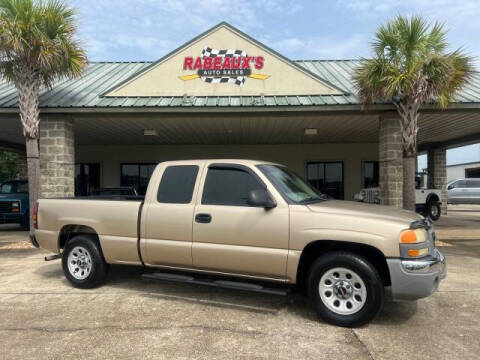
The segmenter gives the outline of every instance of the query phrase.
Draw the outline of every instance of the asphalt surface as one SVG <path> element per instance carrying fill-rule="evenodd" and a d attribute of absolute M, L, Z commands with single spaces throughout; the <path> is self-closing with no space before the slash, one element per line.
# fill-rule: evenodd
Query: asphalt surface
<path fill-rule="evenodd" d="M 430 297 L 416 302 L 387 302 L 384 309 L 372 323 L 357 329 L 338 328 L 324 323 L 318 319 L 305 297 L 296 293 L 284 298 L 244 292 L 167 283 L 142 281 L 140 277 L 144 270 L 140 268 L 113 267 L 105 286 L 91 290 L 80 290 L 72 288 L 63 276 L 60 261 L 44 262 L 45 251 L 29 247 L 25 242 L 25 233 L 16 231 L 2 231 L 0 236 L 0 359 L 116 358 L 175 359 L 305 359 L 309 358 L 386 359 L 477 359 L 480 350 L 480 240 L 450 240 L 443 238 L 441 250 L 447 256 L 448 274 L 437 292 Z"/>

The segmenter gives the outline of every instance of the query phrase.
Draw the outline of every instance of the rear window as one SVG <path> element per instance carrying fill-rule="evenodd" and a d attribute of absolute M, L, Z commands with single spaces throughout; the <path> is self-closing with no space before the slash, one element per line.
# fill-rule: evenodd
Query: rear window
<path fill-rule="evenodd" d="M 163 203 L 172 203 L 187 204 L 191 202 L 194 188 L 199 168 L 194 165 L 182 165 L 180 166 L 170 166 L 165 169 L 159 187 L 157 197 L 158 202 Z"/>

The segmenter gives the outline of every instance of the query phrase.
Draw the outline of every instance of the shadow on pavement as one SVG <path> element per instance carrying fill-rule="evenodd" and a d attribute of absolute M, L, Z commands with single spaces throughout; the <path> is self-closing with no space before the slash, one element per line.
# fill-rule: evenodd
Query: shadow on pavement
<path fill-rule="evenodd" d="M 262 294 L 236 290 L 212 288 L 199 285 L 184 284 L 159 281 L 146 281 L 141 278 L 142 274 L 154 271 L 154 269 L 116 265 L 110 267 L 110 271 L 105 285 L 97 289 L 94 289 L 95 293 L 114 294 L 118 292 L 118 296 L 132 292 L 144 297 L 167 299 L 187 303 L 201 303 L 208 306 L 230 308 L 251 312 L 275 314 L 283 310 L 287 311 L 310 321 L 321 321 L 318 317 L 306 296 L 295 287 L 287 297 Z M 374 322 L 378 324 L 392 325 L 406 322 L 417 310 L 416 302 L 392 302 L 387 296 L 385 306 Z M 36 273 L 52 281 L 61 280 L 63 286 L 69 291 L 73 289 L 64 277 L 61 265 L 61 260 L 57 260 L 50 263 L 46 263 L 38 268 Z M 93 290 L 74 290 L 83 293 L 87 293 Z"/>

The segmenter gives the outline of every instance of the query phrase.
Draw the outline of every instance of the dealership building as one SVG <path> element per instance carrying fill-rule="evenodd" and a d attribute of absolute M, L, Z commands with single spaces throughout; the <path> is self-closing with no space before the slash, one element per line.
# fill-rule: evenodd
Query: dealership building
<path fill-rule="evenodd" d="M 402 157 L 400 125 L 394 105 L 387 103 L 376 103 L 363 110 L 350 77 L 358 62 L 354 60 L 290 60 L 226 23 L 221 23 L 154 62 L 106 62 L 90 63 L 82 78 L 58 80 L 51 89 L 43 89 L 40 97 L 41 117 L 40 133 L 41 189 L 42 197 L 60 197 L 87 194 L 98 187 L 133 186 L 142 194 L 156 163 L 168 160 L 211 158 L 245 158 L 271 161 L 285 164 L 304 177 L 314 186 L 336 198 L 350 200 L 364 187 L 380 186 L 381 203 L 402 206 Z M 420 152 L 428 152 L 429 179 L 434 187 L 446 189 L 446 148 L 480 141 L 480 75 L 476 77 L 458 93 L 456 101 L 446 110 L 440 110 L 434 104 L 423 106 L 419 122 L 418 144 Z M 0 148 L 25 153 L 25 146 L 18 111 L 18 95 L 13 86 L 3 82 L 0 86 Z"/>

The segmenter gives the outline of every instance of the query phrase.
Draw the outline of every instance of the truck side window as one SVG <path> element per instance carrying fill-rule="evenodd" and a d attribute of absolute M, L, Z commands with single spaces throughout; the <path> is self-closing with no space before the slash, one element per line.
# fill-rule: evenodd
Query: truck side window
<path fill-rule="evenodd" d="M 191 202 L 194 188 L 199 168 L 195 165 L 181 165 L 179 166 L 170 166 L 165 169 L 158 189 L 157 198 L 158 202 L 163 203 L 172 203 L 187 204 Z"/>
<path fill-rule="evenodd" d="M 202 204 L 213 205 L 247 206 L 248 195 L 250 191 L 264 188 L 261 183 L 249 173 L 240 169 L 234 168 L 226 168 L 209 168 L 204 187 L 202 199 Z"/>

